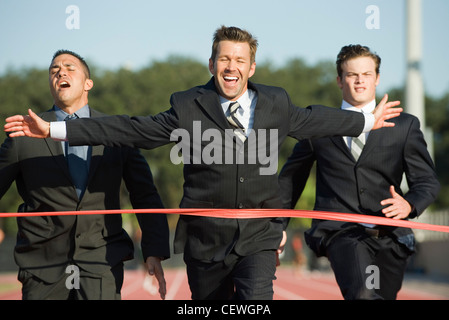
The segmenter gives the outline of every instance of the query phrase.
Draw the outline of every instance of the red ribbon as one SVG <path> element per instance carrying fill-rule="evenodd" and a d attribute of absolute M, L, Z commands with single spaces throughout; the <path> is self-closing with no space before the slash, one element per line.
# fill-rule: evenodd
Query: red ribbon
<path fill-rule="evenodd" d="M 78 211 L 40 212 L 10 213 L 0 213 L 0 217 L 21 217 L 44 216 L 67 215 L 113 214 L 127 214 L 132 213 L 136 214 L 147 213 L 178 214 L 207 217 L 245 219 L 258 218 L 272 218 L 281 217 L 304 218 L 311 218 L 327 220 L 331 220 L 382 225 L 428 230 L 449 233 L 449 226 L 436 225 L 405 220 L 399 220 L 383 217 L 357 214 L 304 210 L 274 209 L 207 209 L 185 208 L 179 209 L 140 209 L 100 210 Z"/>

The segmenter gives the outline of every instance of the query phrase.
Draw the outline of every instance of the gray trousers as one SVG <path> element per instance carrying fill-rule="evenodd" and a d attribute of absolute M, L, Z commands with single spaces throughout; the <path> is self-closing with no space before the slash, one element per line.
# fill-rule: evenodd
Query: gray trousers
<path fill-rule="evenodd" d="M 54 283 L 48 283 L 37 277 L 28 271 L 23 269 L 19 270 L 18 280 L 22 283 L 22 299 L 25 300 L 120 300 L 121 296 L 120 292 L 123 283 L 124 275 L 123 263 L 112 268 L 110 271 L 103 274 L 93 274 L 79 268 L 79 273 L 75 275 L 75 272 L 63 275 L 59 280 Z"/>

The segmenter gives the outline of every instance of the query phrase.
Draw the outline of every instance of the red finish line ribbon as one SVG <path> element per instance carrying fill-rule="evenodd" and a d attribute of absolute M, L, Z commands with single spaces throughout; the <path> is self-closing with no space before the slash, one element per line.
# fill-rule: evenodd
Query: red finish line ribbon
<path fill-rule="evenodd" d="M 428 230 L 449 233 L 449 226 L 428 224 L 405 220 L 398 220 L 384 217 L 356 214 L 330 212 L 307 210 L 271 209 L 215 209 L 180 208 L 176 209 L 135 209 L 75 211 L 43 212 L 5 213 L 0 213 L 0 218 L 7 217 L 21 217 L 44 216 L 69 215 L 113 214 L 128 214 L 132 213 L 137 214 L 147 213 L 178 214 L 207 217 L 222 218 L 246 219 L 257 218 L 273 218 L 280 217 L 303 218 L 311 218 L 327 220 L 331 220 L 382 225 Z"/>

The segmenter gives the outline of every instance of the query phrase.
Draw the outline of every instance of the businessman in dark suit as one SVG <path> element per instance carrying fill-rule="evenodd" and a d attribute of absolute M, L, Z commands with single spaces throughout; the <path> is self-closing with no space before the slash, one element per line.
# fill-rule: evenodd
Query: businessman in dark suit
<path fill-rule="evenodd" d="M 133 208 L 164 208 L 153 181 L 150 168 L 138 149 L 127 147 L 82 146 L 76 155 L 62 142 L 51 139 L 38 140 L 25 137 L 14 139 L 8 137 L 0 148 L 0 199 L 14 181 L 24 202 L 19 208 L 20 212 L 80 211 L 89 210 L 120 209 L 120 190 L 122 178 L 125 182 Z M 133 259 L 133 242 L 122 227 L 121 215 L 81 215 L 17 217 L 18 228 L 17 241 L 14 254 L 16 262 L 20 268 L 18 277 L 22 284 L 23 299 L 119 299 L 123 278 L 123 261 Z M 87 95 L 93 84 L 87 64 L 75 53 L 62 49 L 55 54 L 49 69 L 49 82 L 55 106 L 40 116 L 48 121 L 62 120 L 69 115 L 95 118 L 104 116 L 87 105 Z M 162 295 L 166 291 L 160 259 L 169 257 L 168 227 L 165 215 L 137 215 L 142 232 L 142 247 L 144 258 L 151 273 L 157 272 L 161 283 Z M 79 162 L 75 173 L 70 172 L 74 160 Z"/>
<path fill-rule="evenodd" d="M 362 115 L 319 106 L 315 106 L 304 109 L 293 106 L 287 94 L 283 89 L 251 83 L 247 80 L 254 74 L 257 42 L 247 31 L 234 27 L 222 27 L 215 32 L 209 67 L 213 77 L 207 84 L 173 94 L 170 109 L 155 116 L 141 117 L 116 116 L 99 119 L 83 119 L 66 123 L 51 123 L 52 137 L 66 139 L 73 145 L 86 144 L 120 145 L 147 148 L 153 148 L 175 141 L 182 150 L 184 162 L 184 193 L 180 206 L 184 208 L 281 208 L 276 168 L 278 148 L 288 134 L 298 139 L 338 134 L 343 135 L 359 135 L 365 127 L 378 128 L 391 125 L 386 119 L 396 116 L 401 109 L 391 109 L 397 102 L 382 101 L 374 114 Z M 175 253 L 183 252 L 193 299 L 272 299 L 276 265 L 276 250 L 282 246 L 285 225 L 283 219 L 225 219 L 181 215 L 177 227 L 175 239 Z M 50 125 L 30 112 L 29 116 L 15 116 L 7 119 L 5 131 L 16 131 L 13 136 L 25 135 L 42 138 L 50 136 Z M 59 125 L 64 126 L 62 137 L 57 133 Z M 269 152 L 268 158 L 260 155 L 259 151 Z"/>
<path fill-rule="evenodd" d="M 395 124 L 394 128 L 376 130 L 358 137 L 331 137 L 301 140 L 295 147 L 292 154 L 284 166 L 279 177 L 284 208 L 293 208 L 302 192 L 313 164 L 316 160 L 317 170 L 316 195 L 315 210 L 383 216 L 395 219 L 405 219 L 417 217 L 435 200 L 439 190 L 439 185 L 429 153 L 419 125 L 419 120 L 413 115 L 402 113 L 400 116 L 391 120 Z M 412 230 L 408 228 L 378 226 L 313 219 L 312 228 L 305 233 L 307 243 L 318 256 L 324 255 L 328 257 L 343 295 L 345 299 L 394 299 L 401 286 L 408 256 L 414 252 L 414 239 Z M 375 93 L 379 80 L 380 57 L 366 47 L 358 45 L 344 46 L 337 57 L 338 84 L 343 94 L 342 108 L 362 112 L 370 112 L 375 105 Z M 405 193 L 400 189 L 403 173 L 407 179 L 409 190 Z"/>

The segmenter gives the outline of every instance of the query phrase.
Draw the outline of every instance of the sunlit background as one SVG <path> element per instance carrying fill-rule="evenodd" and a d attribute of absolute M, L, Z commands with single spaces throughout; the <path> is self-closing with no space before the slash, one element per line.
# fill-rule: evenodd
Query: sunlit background
<path fill-rule="evenodd" d="M 382 80 L 378 91 L 387 92 L 389 88 L 401 86 L 405 80 L 405 0 L 346 0 L 342 1 L 324 0 L 313 1 L 297 0 L 244 0 L 236 2 L 209 0 L 184 1 L 180 0 L 155 1 L 151 0 L 94 0 L 47 0 L 43 1 L 27 0 L 1 0 L 0 5 L 0 74 L 4 74 L 8 69 L 19 70 L 24 67 L 47 67 L 52 55 L 57 49 L 64 48 L 75 51 L 99 67 L 110 69 L 122 67 L 137 69 L 147 65 L 156 59 L 163 59 L 172 54 L 190 57 L 206 64 L 210 54 L 211 39 L 215 29 L 221 25 L 236 26 L 247 29 L 258 38 L 260 45 L 257 56 L 257 63 L 270 61 L 276 65 L 283 65 L 290 58 L 299 57 L 312 64 L 324 60 L 334 60 L 342 45 L 358 43 L 369 46 L 382 57 Z M 422 1 L 423 41 L 422 70 L 426 93 L 438 97 L 449 91 L 449 60 L 447 56 L 449 24 L 449 2 L 444 0 Z M 71 14 L 65 11 L 71 4 L 79 7 L 79 25 L 71 24 Z M 375 12 L 367 10 L 373 5 L 378 8 L 378 25 L 373 20 Z"/>
<path fill-rule="evenodd" d="M 48 89 L 47 69 L 54 52 L 60 49 L 69 49 L 86 58 L 93 71 L 94 88 L 90 94 L 89 105 L 106 113 L 149 114 L 168 109 L 170 93 L 206 83 L 210 76 L 206 67 L 210 55 L 213 32 L 222 25 L 241 27 L 251 32 L 259 41 L 255 82 L 285 87 L 294 102 L 303 108 L 309 104 L 320 103 L 339 107 L 341 100 L 340 93 L 335 83 L 335 57 L 343 45 L 360 44 L 368 46 L 382 57 L 381 80 L 377 92 L 379 96 L 389 92 L 391 98 L 404 100 L 407 73 L 406 0 L 316 0 L 250 0 L 232 1 L 194 0 L 188 1 L 112 0 L 0 0 L 0 117 L 25 112 L 29 106 L 40 112 L 49 109 L 52 102 Z M 425 96 L 426 138 L 435 161 L 442 186 L 441 194 L 436 202 L 419 222 L 448 224 L 449 192 L 449 39 L 449 0 L 427 0 L 420 3 L 421 32 L 422 46 L 419 64 Z M 182 193 L 182 168 L 169 163 L 167 147 L 145 152 L 166 207 L 177 207 Z M 433 268 L 436 273 L 448 273 L 449 261 L 437 250 L 419 258 L 429 262 L 416 265 L 422 268 Z M 0 212 L 14 212 L 21 201 L 14 187 L 0 200 Z M 439 240 L 441 244 L 430 243 L 428 247 L 449 248 L 443 234 L 424 234 L 417 231 L 417 236 L 423 244 Z M 314 175 L 298 205 L 297 209 L 311 209 L 314 199 Z M 295 141 L 287 141 L 278 163 L 283 164 Z M 15 221 L 3 222 L 3 228 L 14 235 Z M 297 223 L 300 228 L 308 225 L 306 221 Z M 124 206 L 130 205 L 124 199 Z M 432 221 L 425 217 L 435 217 Z M 176 221 L 171 221 L 172 228 Z"/>

